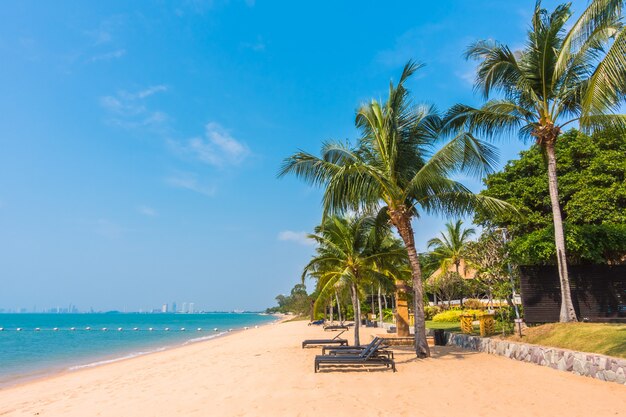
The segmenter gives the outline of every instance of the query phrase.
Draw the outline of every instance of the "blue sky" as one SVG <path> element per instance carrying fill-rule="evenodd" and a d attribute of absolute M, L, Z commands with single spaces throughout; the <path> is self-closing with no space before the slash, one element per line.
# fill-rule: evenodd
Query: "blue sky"
<path fill-rule="evenodd" d="M 463 61 L 462 52 L 471 41 L 493 37 L 514 47 L 522 45 L 534 2 L 497 0 L 384 3 L 373 1 L 196 1 L 181 2 L 69 1 L 54 2 L 6 1 L 0 11 L 0 203 L 0 308 L 49 307 L 74 303 L 81 309 L 144 309 L 175 301 L 188 301 L 208 310 L 260 309 L 273 305 L 276 294 L 290 291 L 314 248 L 301 238 L 320 221 L 320 192 L 293 178 L 275 179 L 281 160 L 298 149 L 317 152 L 323 139 L 355 139 L 354 113 L 359 104 L 372 98 L 384 98 L 390 79 L 397 79 L 404 64 L 411 58 L 428 64 L 409 84 L 416 101 L 434 103 L 442 110 L 457 102 L 476 104 L 481 100 L 472 93 L 473 64 Z M 446 219 L 425 218 L 415 224 L 418 249 L 441 228 Z M 525 146 L 513 140 L 499 142 L 502 166 Z M 474 190 L 480 190 L 480 181 L 467 181 Z M 585 5 L 581 0 L 573 5 L 578 12 Z"/>

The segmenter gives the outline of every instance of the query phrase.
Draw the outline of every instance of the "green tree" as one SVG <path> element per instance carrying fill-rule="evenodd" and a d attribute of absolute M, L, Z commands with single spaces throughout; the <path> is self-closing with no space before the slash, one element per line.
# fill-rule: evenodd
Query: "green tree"
<path fill-rule="evenodd" d="M 447 215 L 457 215 L 468 213 L 474 205 L 481 203 L 494 209 L 503 209 L 506 205 L 487 197 L 475 195 L 460 183 L 450 179 L 451 175 L 460 171 L 480 175 L 488 170 L 495 157 L 495 152 L 492 147 L 468 134 L 460 133 L 436 150 L 435 146 L 441 144 L 440 137 L 441 118 L 432 106 L 413 106 L 404 83 L 420 67 L 410 61 L 405 67 L 397 85 L 390 84 L 388 99 L 383 103 L 374 100 L 358 109 L 355 123 L 361 134 L 360 141 L 356 147 L 336 142 L 324 143 L 320 158 L 305 152 L 299 152 L 286 159 L 279 176 L 292 173 L 313 184 L 325 187 L 323 201 L 324 213 L 332 213 L 363 209 L 367 211 L 379 209 L 382 201 L 383 208 L 378 215 L 388 219 L 397 230 L 406 247 L 411 268 L 414 297 L 416 354 L 420 357 L 430 356 L 430 352 L 426 341 L 421 267 L 415 245 L 412 221 L 422 213 L 439 213 Z"/>
<path fill-rule="evenodd" d="M 568 262 L 573 264 L 594 263 L 620 263 L 626 261 L 626 157 L 626 135 L 613 130 L 599 131 L 590 136 L 575 130 L 571 130 L 561 136 L 555 148 L 556 156 L 560 163 L 557 170 L 560 186 L 559 194 L 568 251 Z M 522 152 L 518 160 L 510 161 L 501 172 L 489 175 L 485 180 L 486 189 L 481 193 L 510 202 L 522 215 L 514 218 L 505 214 L 495 215 L 477 212 L 474 221 L 487 227 L 506 227 L 513 237 L 510 246 L 511 255 L 518 264 L 529 265 L 554 263 L 556 250 L 554 242 L 546 168 L 540 147 L 535 145 L 527 151 Z"/>
<path fill-rule="evenodd" d="M 513 52 L 508 46 L 492 41 L 478 41 L 467 48 L 466 57 L 479 61 L 475 86 L 488 99 L 494 92 L 502 97 L 488 101 L 479 109 L 464 105 L 455 105 L 447 115 L 447 124 L 454 129 L 464 126 L 468 131 L 490 137 L 515 132 L 524 139 L 534 137 L 546 156 L 549 192 L 552 211 L 556 257 L 560 279 L 562 300 L 560 318 L 562 322 L 577 320 L 571 298 L 567 266 L 565 240 L 558 189 L 555 146 L 565 126 L 576 122 L 586 131 L 608 126 L 626 130 L 626 115 L 615 114 L 626 91 L 626 35 L 622 22 L 622 0 L 592 0 L 580 17 L 567 29 L 572 14 L 569 3 L 557 6 L 551 13 L 541 7 L 541 2 L 537 1 L 526 43 L 522 50 Z"/>
<path fill-rule="evenodd" d="M 440 273 L 444 274 L 453 266 L 456 273 L 461 274 L 460 267 L 465 255 L 466 250 L 471 236 L 475 234 L 474 228 L 462 228 L 463 221 L 458 220 L 454 223 L 450 222 L 446 223 L 446 233 L 442 232 L 440 237 L 429 239 L 427 246 L 431 253 L 433 258 L 439 263 L 438 268 Z"/>
<path fill-rule="evenodd" d="M 367 283 L 385 276 L 380 273 L 381 265 L 389 266 L 406 258 L 406 252 L 404 248 L 395 244 L 391 241 L 380 240 L 376 235 L 386 233 L 377 229 L 375 218 L 370 216 L 354 217 L 341 217 L 333 216 L 327 218 L 322 224 L 316 228 L 316 233 L 308 236 L 318 243 L 316 254 L 304 268 L 302 276 L 303 281 L 308 274 L 317 280 L 318 295 L 315 303 L 314 310 L 334 296 L 338 284 L 346 286 L 350 288 L 355 321 L 354 332 L 355 345 L 360 345 L 359 331 L 360 327 L 361 308 L 360 297 L 363 286 Z"/>

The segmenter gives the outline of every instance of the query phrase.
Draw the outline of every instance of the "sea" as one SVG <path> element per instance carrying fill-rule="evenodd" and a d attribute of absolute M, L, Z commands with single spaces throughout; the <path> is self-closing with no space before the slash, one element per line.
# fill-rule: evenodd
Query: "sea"
<path fill-rule="evenodd" d="M 143 314 L 137 313 L 55 314 L 34 314 L 0 314 L 0 387 L 59 372 L 96 366 L 170 348 L 223 336 L 231 332 L 272 323 L 277 317 L 256 313 Z"/>

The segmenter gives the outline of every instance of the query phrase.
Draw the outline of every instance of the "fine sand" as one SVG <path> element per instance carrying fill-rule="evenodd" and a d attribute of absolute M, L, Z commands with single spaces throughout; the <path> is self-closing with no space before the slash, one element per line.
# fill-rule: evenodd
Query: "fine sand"
<path fill-rule="evenodd" d="M 112 416 L 117 417 L 146 416 L 355 416 L 359 417 L 374 416 L 626 416 L 626 387 L 486 354 L 469 352 L 449 347 L 436 347 L 430 359 L 416 360 L 410 351 L 396 350 L 397 374 L 390 371 L 349 371 L 313 373 L 313 359 L 319 348 L 301 349 L 300 340 L 334 335 L 316 326 L 307 326 L 305 322 L 287 322 L 244 331 L 213 340 L 92 368 L 67 373 L 0 390 L 0 416 Z M 371 329 L 364 329 L 362 340 L 369 342 Z"/>

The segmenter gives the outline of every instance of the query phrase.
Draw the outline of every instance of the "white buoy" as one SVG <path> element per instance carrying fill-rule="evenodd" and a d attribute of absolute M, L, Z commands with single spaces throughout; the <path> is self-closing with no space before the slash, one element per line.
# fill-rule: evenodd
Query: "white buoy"
<path fill-rule="evenodd" d="M 202 328 L 197 328 L 197 331 L 202 331 Z"/>
<path fill-rule="evenodd" d="M 152 331 L 153 331 L 153 328 L 151 327 L 147 330 Z"/>
<path fill-rule="evenodd" d="M 4 331 L 4 328 L 0 327 L 0 331 Z"/>
<path fill-rule="evenodd" d="M 105 331 L 109 330 L 105 327 L 101 329 L 103 330 L 101 331 Z"/>
<path fill-rule="evenodd" d="M 91 330 L 91 326 L 90 328 L 89 326 L 84 329 L 88 331 Z"/>
<path fill-rule="evenodd" d="M 214 328 L 213 330 L 214 332 L 218 332 L 218 328 Z"/>
<path fill-rule="evenodd" d="M 171 329 L 167 327 L 163 330 L 168 331 Z"/>
<path fill-rule="evenodd" d="M 121 331 L 124 329 L 120 327 L 116 330 Z"/>
<path fill-rule="evenodd" d="M 53 330 L 53 331 L 57 331 L 60 329 L 58 327 L 54 327 Z"/>
<path fill-rule="evenodd" d="M 37 332 L 41 330 L 41 329 L 37 327 L 36 329 L 35 327 L 35 331 L 37 331 Z"/>
<path fill-rule="evenodd" d="M 180 330 L 181 331 L 185 331 L 186 330 L 183 326 Z"/>
<path fill-rule="evenodd" d="M 133 328 L 134 331 L 138 331 L 139 329 L 136 327 Z"/>
<path fill-rule="evenodd" d="M 17 331 L 22 331 L 22 329 L 18 327 L 16 330 Z"/>
<path fill-rule="evenodd" d="M 77 329 L 75 327 L 71 327 L 70 329 L 71 331 L 75 331 Z"/>

